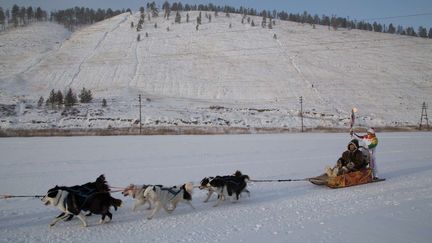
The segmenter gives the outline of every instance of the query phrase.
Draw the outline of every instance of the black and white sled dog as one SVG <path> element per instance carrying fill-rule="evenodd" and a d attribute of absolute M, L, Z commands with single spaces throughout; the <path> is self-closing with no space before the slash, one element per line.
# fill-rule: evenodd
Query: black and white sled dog
<path fill-rule="evenodd" d="M 103 215 L 99 223 L 104 223 L 107 215 L 110 221 L 112 219 L 112 215 L 109 210 L 112 205 L 117 211 L 117 207 L 121 207 L 122 201 L 111 197 L 110 193 L 106 191 L 101 192 L 97 191 L 94 191 L 90 193 L 84 193 L 75 187 L 56 186 L 50 189 L 47 193 L 41 200 L 46 205 L 51 205 L 59 209 L 63 212 L 53 220 L 49 226 L 54 226 L 59 221 L 67 218 L 71 215 L 76 215 L 82 222 L 84 227 L 87 227 L 86 219 L 83 211 L 87 211 L 94 214 L 98 214 Z M 103 177 L 105 184 L 107 183 Z"/>
<path fill-rule="evenodd" d="M 102 174 L 93 182 L 89 182 L 82 185 L 76 185 L 71 187 L 67 187 L 68 190 L 80 195 L 84 196 L 88 196 L 94 193 L 99 192 L 107 192 L 111 191 L 106 180 L 105 176 Z M 70 214 L 69 216 L 65 218 L 65 221 L 69 221 L 73 218 L 73 214 Z M 62 212 L 58 217 L 63 217 L 65 213 Z M 90 213 L 89 213 L 85 216 L 89 216 L 92 214 Z"/>
<path fill-rule="evenodd" d="M 130 196 L 135 200 L 133 208 L 133 211 L 137 211 L 135 210 L 139 207 L 137 206 L 144 205 L 145 203 L 149 203 L 148 210 L 150 210 L 152 205 L 150 200 L 147 199 L 144 195 L 145 190 L 152 185 L 139 185 L 131 184 L 125 188 L 122 192 L 122 193 L 125 197 Z"/>
<path fill-rule="evenodd" d="M 207 197 L 203 202 L 207 202 L 211 197 L 213 193 L 217 193 L 218 197 L 218 200 L 214 207 L 218 206 L 227 197 L 233 198 L 234 196 L 237 201 L 241 193 L 246 192 L 250 197 L 250 193 L 247 189 L 247 183 L 249 180 L 249 175 L 243 175 L 240 171 L 236 171 L 233 175 L 226 176 L 206 177 L 201 181 L 199 188 L 202 190 L 208 190 Z"/>
<path fill-rule="evenodd" d="M 148 218 L 150 221 L 153 217 L 162 207 L 167 213 L 172 213 L 175 209 L 178 203 L 183 202 L 189 205 L 194 209 L 195 209 L 191 203 L 192 197 L 193 187 L 193 183 L 187 183 L 180 186 L 176 186 L 168 188 L 160 186 L 161 185 L 149 186 L 144 192 L 144 197 L 152 202 L 154 206 L 153 210 Z M 170 203 L 171 208 L 167 208 Z"/>

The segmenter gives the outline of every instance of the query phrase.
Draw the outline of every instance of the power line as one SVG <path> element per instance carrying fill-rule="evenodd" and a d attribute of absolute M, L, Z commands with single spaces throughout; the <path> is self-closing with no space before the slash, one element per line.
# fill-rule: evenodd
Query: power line
<path fill-rule="evenodd" d="M 402 15 L 396 16 L 392 16 L 382 17 L 370 18 L 362 19 L 359 21 L 363 21 L 380 20 L 390 19 L 405 18 L 414 17 L 423 16 L 427 16 L 432 15 L 432 13 L 420 13 L 418 14 Z"/>

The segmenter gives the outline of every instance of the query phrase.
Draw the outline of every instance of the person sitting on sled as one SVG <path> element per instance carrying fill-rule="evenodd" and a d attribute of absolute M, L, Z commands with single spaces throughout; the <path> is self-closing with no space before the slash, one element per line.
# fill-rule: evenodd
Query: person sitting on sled
<path fill-rule="evenodd" d="M 376 148 L 378 144 L 378 140 L 375 133 L 375 129 L 373 128 L 369 128 L 366 135 L 359 135 L 355 133 L 352 131 L 350 132 L 351 136 L 356 137 L 354 138 L 361 139 L 366 145 L 366 146 L 370 153 L 370 166 L 372 170 L 373 176 L 374 179 L 378 179 L 378 169 L 377 169 L 375 153 L 376 153 Z"/>
<path fill-rule="evenodd" d="M 342 156 L 338 160 L 336 165 L 334 168 L 326 167 L 326 174 L 330 177 L 334 177 L 351 172 L 357 171 L 363 169 L 367 167 L 367 163 L 362 152 L 358 149 L 359 147 L 358 140 L 354 139 L 348 143 L 347 150 L 343 152 Z"/>

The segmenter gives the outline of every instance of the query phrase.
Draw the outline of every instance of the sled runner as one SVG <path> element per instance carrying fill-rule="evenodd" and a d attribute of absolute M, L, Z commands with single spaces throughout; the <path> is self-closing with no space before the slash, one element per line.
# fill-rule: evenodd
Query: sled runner
<path fill-rule="evenodd" d="M 353 186 L 382 181 L 386 179 L 373 179 L 372 173 L 372 169 L 368 168 L 368 169 L 361 170 L 334 177 L 330 177 L 326 174 L 321 175 L 316 177 L 310 178 L 309 179 L 310 182 L 316 185 L 325 185 L 331 188 L 341 188 Z"/>

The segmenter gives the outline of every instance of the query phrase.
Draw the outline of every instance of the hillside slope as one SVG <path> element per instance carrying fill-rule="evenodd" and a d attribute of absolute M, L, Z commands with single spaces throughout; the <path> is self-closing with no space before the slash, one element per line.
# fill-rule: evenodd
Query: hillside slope
<path fill-rule="evenodd" d="M 174 16 L 167 20 L 161 17 L 146 21 L 141 33 L 130 27 L 131 22 L 137 23 L 139 15 L 123 14 L 76 31 L 58 47 L 44 53 L 32 54 L 34 61 L 14 60 L 15 69 L 1 64 L 0 86 L 2 101 L 18 96 L 23 103 L 35 102 L 41 96 L 46 97 L 51 89 L 64 90 L 70 87 L 78 91 L 84 87 L 93 91 L 97 103 L 103 98 L 108 99 L 111 109 L 100 112 L 91 112 L 99 109 L 100 104 L 82 107 L 86 114 L 103 113 L 102 117 L 120 118 L 129 120 L 123 126 L 130 126 L 138 119 L 136 108 L 137 94 L 143 94 L 150 102 L 144 105 L 146 125 L 173 124 L 183 120 L 185 125 L 227 125 L 239 127 L 299 127 L 299 97 L 303 95 L 307 126 L 345 127 L 352 107 L 359 107 L 359 125 L 396 126 L 416 125 L 419 120 L 422 101 L 430 102 L 432 91 L 432 40 L 354 30 L 330 30 L 326 27 L 305 25 L 284 21 L 277 21 L 273 29 L 252 26 L 245 21 L 241 23 L 242 16 L 237 15 L 213 17 L 211 23 L 203 16 L 203 24 L 196 31 L 196 18 L 199 12 L 189 12 L 191 22 L 185 23 L 186 13 L 182 12 L 182 24 L 174 24 Z M 3 127 L 21 127 L 48 113 L 43 110 L 21 111 L 15 114 L 23 116 L 18 123 L 2 120 Z M 59 112 L 47 112 L 53 116 L 47 127 L 66 127 Z M 106 127 L 106 123 L 102 122 L 75 126 Z M 0 36 L 0 41 L 8 46 L 7 33 Z M 257 25 L 261 22 L 261 18 L 251 17 Z M 9 56 L 9 52 L 1 52 L 2 59 Z M 139 33 L 142 41 L 136 41 Z M 219 118 L 226 121 L 220 123 Z"/>

